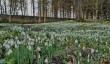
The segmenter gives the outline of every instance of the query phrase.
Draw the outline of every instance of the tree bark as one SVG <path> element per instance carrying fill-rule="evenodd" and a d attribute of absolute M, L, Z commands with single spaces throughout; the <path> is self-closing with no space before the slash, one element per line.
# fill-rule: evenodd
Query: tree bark
<path fill-rule="evenodd" d="M 38 3 L 38 10 L 39 18 L 38 23 L 42 22 L 41 21 L 41 0 L 39 0 Z"/>

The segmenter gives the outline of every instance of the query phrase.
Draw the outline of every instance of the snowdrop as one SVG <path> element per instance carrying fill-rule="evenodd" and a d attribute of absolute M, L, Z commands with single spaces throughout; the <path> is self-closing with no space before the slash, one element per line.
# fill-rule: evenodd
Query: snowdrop
<path fill-rule="evenodd" d="M 0 62 L 0 64 L 5 64 L 6 59 L 5 61 L 5 59 L 1 59 Z"/>
<path fill-rule="evenodd" d="M 11 29 L 13 30 L 17 30 L 22 31 L 24 29 L 21 27 L 15 26 Z"/>
<path fill-rule="evenodd" d="M 78 47 L 80 48 L 81 46 L 79 43 Z"/>
<path fill-rule="evenodd" d="M 4 43 L 8 43 L 8 40 L 4 40 Z"/>
<path fill-rule="evenodd" d="M 9 40 L 8 43 L 9 44 L 12 46 L 16 43 L 12 40 Z"/>
<path fill-rule="evenodd" d="M 92 55 L 94 53 L 94 49 L 92 47 L 91 52 Z"/>
<path fill-rule="evenodd" d="M 18 40 L 18 37 L 15 37 L 16 40 Z"/>
<path fill-rule="evenodd" d="M 79 56 L 81 56 L 82 55 L 80 51 Z"/>
<path fill-rule="evenodd" d="M 15 44 L 15 48 L 18 48 L 18 46 L 19 45 Z"/>
<path fill-rule="evenodd" d="M 88 55 L 87 63 L 88 62 L 90 62 L 89 57 L 90 59 L 90 55 Z"/>
<path fill-rule="evenodd" d="M 25 32 L 21 32 L 22 35 L 26 35 Z"/>
<path fill-rule="evenodd" d="M 31 42 L 31 45 L 34 45 L 34 42 Z"/>
<path fill-rule="evenodd" d="M 49 46 L 52 46 L 51 42 L 50 44 L 49 42 Z"/>
<path fill-rule="evenodd" d="M 47 63 L 48 63 L 48 59 L 45 59 L 44 62 Z"/>
<path fill-rule="evenodd" d="M 38 40 L 40 40 L 40 37 L 38 37 Z"/>
<path fill-rule="evenodd" d="M 104 41 L 100 40 L 101 43 Z"/>
<path fill-rule="evenodd" d="M 76 38 L 75 43 L 78 44 L 78 40 Z"/>
<path fill-rule="evenodd" d="M 28 46 L 27 47 L 31 52 L 32 48 L 30 45 Z"/>
<path fill-rule="evenodd" d="M 9 55 L 13 52 L 12 51 L 10 48 L 7 53 L 7 55 Z"/>
<path fill-rule="evenodd" d="M 28 42 L 28 45 L 34 45 L 34 42 Z"/>
<path fill-rule="evenodd" d="M 98 52 L 98 49 L 95 51 Z"/>
<path fill-rule="evenodd" d="M 98 41 L 98 38 L 95 38 L 96 41 Z"/>
<path fill-rule="evenodd" d="M 18 39 L 17 42 L 18 46 L 20 44 L 22 44 Z"/>
<path fill-rule="evenodd" d="M 30 37 L 27 33 L 26 37 L 29 39 Z"/>
<path fill-rule="evenodd" d="M 108 43 L 109 42 L 106 42 L 106 46 Z"/>
<path fill-rule="evenodd" d="M 45 46 L 48 46 L 48 42 L 45 42 Z"/>
<path fill-rule="evenodd" d="M 40 39 L 39 44 L 42 44 L 42 41 Z"/>
<path fill-rule="evenodd" d="M 85 45 L 82 49 L 85 51 L 86 49 Z"/>
<path fill-rule="evenodd" d="M 28 40 L 31 41 L 32 40 L 31 37 L 28 37 Z"/>
<path fill-rule="evenodd" d="M 38 39 L 34 40 L 37 42 L 38 42 Z"/>
<path fill-rule="evenodd" d="M 39 47 L 37 47 L 37 51 L 41 51 L 41 48 Z"/>
<path fill-rule="evenodd" d="M 41 58 L 40 54 L 39 56 L 38 54 L 38 58 Z"/>
<path fill-rule="evenodd" d="M 10 45 L 4 43 L 3 46 L 8 49 L 10 48 Z"/>
<path fill-rule="evenodd" d="M 103 50 L 106 51 L 106 49 Z"/>

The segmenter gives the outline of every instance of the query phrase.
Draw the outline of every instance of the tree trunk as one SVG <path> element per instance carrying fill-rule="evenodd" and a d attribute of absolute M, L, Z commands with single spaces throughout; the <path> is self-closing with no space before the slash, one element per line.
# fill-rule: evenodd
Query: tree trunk
<path fill-rule="evenodd" d="M 10 12 L 9 19 L 9 23 L 11 23 L 11 19 L 12 9 L 11 11 L 12 7 L 11 9 L 12 5 L 12 0 L 10 0 Z"/>
<path fill-rule="evenodd" d="M 74 18 L 74 10 L 75 12 L 74 8 L 75 2 L 74 0 L 72 1 L 73 3 L 73 7 L 72 5 L 73 9 L 73 20 Z"/>
<path fill-rule="evenodd" d="M 43 15 L 44 21 L 43 19 L 44 23 L 46 22 L 47 10 L 47 0 L 43 0 Z"/>
<path fill-rule="evenodd" d="M 33 10 L 33 16 L 35 16 L 35 6 L 34 2 L 36 1 L 32 0 L 32 4 Z"/>
<path fill-rule="evenodd" d="M 4 0 L 5 12 L 6 15 L 7 13 L 7 11 L 6 0 Z"/>
<path fill-rule="evenodd" d="M 82 0 L 78 0 L 78 14 L 77 19 L 81 19 L 82 17 Z"/>
<path fill-rule="evenodd" d="M 38 23 L 42 22 L 41 21 L 41 0 L 39 0 L 38 3 L 38 10 L 39 18 Z"/>

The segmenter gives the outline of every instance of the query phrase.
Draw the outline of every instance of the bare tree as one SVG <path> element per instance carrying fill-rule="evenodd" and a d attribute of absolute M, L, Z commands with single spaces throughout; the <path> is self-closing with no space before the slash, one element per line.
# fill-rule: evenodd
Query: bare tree
<path fill-rule="evenodd" d="M 38 23 L 42 22 L 41 21 L 41 0 L 38 0 L 38 10 L 39 18 Z"/>

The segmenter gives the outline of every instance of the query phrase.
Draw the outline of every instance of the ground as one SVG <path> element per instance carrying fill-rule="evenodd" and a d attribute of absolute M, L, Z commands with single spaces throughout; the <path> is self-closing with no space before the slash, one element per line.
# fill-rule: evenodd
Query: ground
<path fill-rule="evenodd" d="M 7 63 L 11 64 L 20 63 L 27 64 L 25 63 L 32 64 L 36 64 L 36 62 L 39 64 L 45 63 L 50 64 L 54 63 L 57 64 L 65 64 L 73 62 L 73 63 L 86 64 L 96 64 L 107 63 L 109 64 L 110 58 L 110 27 L 109 25 L 110 23 L 106 21 L 97 22 L 93 21 L 89 22 L 78 22 L 67 20 L 69 21 L 55 22 L 50 23 L 32 24 L 15 24 L 1 23 L 0 26 L 0 63 Z"/>

